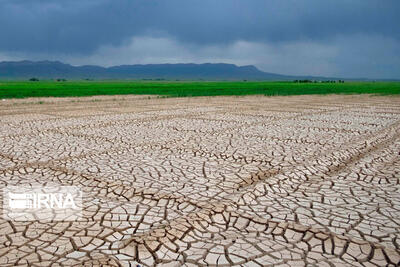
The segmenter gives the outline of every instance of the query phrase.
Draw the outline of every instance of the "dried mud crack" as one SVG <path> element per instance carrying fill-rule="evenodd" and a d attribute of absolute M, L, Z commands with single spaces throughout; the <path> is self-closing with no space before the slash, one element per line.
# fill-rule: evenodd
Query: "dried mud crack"
<path fill-rule="evenodd" d="M 400 266 L 400 97 L 355 96 L 233 97 L 170 98 L 163 99 L 128 96 L 107 97 L 73 99 L 44 99 L 42 104 L 27 100 L 6 100 L 0 104 L 0 188 L 33 184 L 77 186 L 83 191 L 82 219 L 73 221 L 13 221 L 0 217 L 0 266 L 285 266 Z M 0 194 L 0 203 L 4 202 L 4 195 Z"/>

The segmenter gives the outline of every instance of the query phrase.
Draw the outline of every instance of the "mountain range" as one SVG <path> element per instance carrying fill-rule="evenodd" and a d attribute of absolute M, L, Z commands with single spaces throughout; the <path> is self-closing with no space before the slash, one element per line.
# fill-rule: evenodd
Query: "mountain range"
<path fill-rule="evenodd" d="M 124 65 L 108 67 L 104 67 L 92 65 L 75 66 L 57 61 L 6 61 L 0 62 L 0 79 L 17 80 L 24 79 L 28 79 L 33 77 L 41 79 L 151 79 L 180 80 L 283 80 L 306 79 L 326 80 L 331 79 L 339 79 L 330 77 L 296 76 L 284 75 L 272 73 L 264 72 L 251 65 L 243 66 L 238 66 L 233 64 L 217 63 L 193 64 L 158 64 L 136 65 Z"/>

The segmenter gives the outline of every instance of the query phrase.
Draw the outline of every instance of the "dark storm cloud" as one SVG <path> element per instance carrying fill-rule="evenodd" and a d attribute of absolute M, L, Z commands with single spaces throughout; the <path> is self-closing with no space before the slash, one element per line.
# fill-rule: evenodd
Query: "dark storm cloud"
<path fill-rule="evenodd" d="M 395 0 L 0 0 L 0 60 L 39 59 L 61 60 L 73 64 L 96 64 L 101 65 L 174 62 L 227 62 L 241 65 L 253 64 L 266 71 L 288 74 L 305 74 L 348 77 L 400 78 L 400 0 Z"/>
<path fill-rule="evenodd" d="M 115 0 L 111 1 L 93 0 L 34 0 L 0 0 L 0 30 L 1 34 L 0 51 L 19 51 L 81 53 L 93 51 L 100 46 L 109 44 L 116 45 L 131 37 L 155 32 L 169 34 L 181 41 L 200 44 L 217 43 L 227 43 L 239 40 L 270 42 L 288 42 L 301 39 L 326 40 L 338 34 L 377 34 L 400 39 L 400 15 L 400 0 L 339 0 L 331 1 L 311 0 L 297 1 L 268 0 L 173 0 L 164 1 L 140 0 Z"/>

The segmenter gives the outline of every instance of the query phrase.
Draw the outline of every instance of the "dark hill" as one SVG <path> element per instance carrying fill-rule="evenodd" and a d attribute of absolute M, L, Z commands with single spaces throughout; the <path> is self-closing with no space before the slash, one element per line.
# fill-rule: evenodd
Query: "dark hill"
<path fill-rule="evenodd" d="M 0 79 L 27 79 L 33 77 L 41 79 L 52 79 L 56 78 L 77 79 L 158 79 L 174 80 L 176 79 L 185 80 L 279 80 L 286 80 L 314 78 L 315 77 L 308 77 L 290 76 L 264 72 L 251 65 L 247 66 L 238 66 L 231 64 L 225 64 L 221 63 L 215 64 L 210 63 L 202 64 L 159 64 L 137 65 L 124 65 L 105 68 L 105 67 L 87 65 L 85 66 L 74 66 L 56 61 L 40 61 L 36 62 L 30 61 L 21 61 L 17 62 L 0 62 Z M 321 79 L 329 79 L 327 78 L 318 78 Z"/>

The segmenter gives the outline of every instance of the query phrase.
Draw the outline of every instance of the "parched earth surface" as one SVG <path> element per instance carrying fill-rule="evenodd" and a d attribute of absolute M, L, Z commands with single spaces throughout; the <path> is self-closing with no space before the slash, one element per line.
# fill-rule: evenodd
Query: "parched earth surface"
<path fill-rule="evenodd" d="M 337 96 L 161 98 L 142 96 L 116 96 L 84 98 L 6 100 L 0 102 L 0 186 L 24 186 L 29 184 L 79 186 L 83 192 L 83 217 L 75 221 L 15 221 L 0 218 L 0 266 L 218 266 L 240 265 L 245 266 L 400 266 L 400 97 L 352 96 Z"/>

